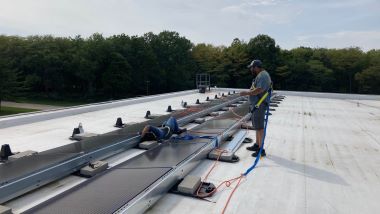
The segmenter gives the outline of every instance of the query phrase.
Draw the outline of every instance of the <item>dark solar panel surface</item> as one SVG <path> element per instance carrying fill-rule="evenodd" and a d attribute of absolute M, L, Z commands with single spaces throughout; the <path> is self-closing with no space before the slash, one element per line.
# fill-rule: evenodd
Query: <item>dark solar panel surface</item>
<path fill-rule="evenodd" d="M 131 200 L 148 186 L 149 186 L 171 169 L 171 168 L 146 168 L 144 169 L 114 169 L 107 173 L 99 176 L 93 180 L 69 191 L 68 193 L 53 199 L 52 201 L 48 201 L 49 205 L 45 206 L 43 203 L 41 206 L 27 212 L 28 213 L 64 214 L 65 213 L 70 214 L 74 213 L 87 214 L 107 214 L 112 213 L 126 203 Z"/>
<path fill-rule="evenodd" d="M 205 142 L 190 143 L 186 142 L 180 143 L 182 142 L 176 143 L 166 143 L 153 149 L 146 152 L 116 167 L 120 168 L 133 168 L 166 167 L 172 167 L 177 165 L 187 158 L 192 154 L 201 149 L 205 145 L 208 140 L 204 140 Z"/>
<path fill-rule="evenodd" d="M 133 137 L 137 136 L 137 132 L 141 131 L 145 125 L 149 124 L 152 125 L 159 126 L 171 116 L 178 118 L 180 118 L 189 114 L 194 113 L 194 111 L 177 111 L 170 115 L 166 115 L 144 122 L 126 126 L 125 128 L 117 130 L 98 136 L 97 136 L 77 142 L 59 147 L 46 151 L 37 154 L 32 156 L 26 157 L 16 161 L 11 161 L 5 164 L 0 164 L 0 187 L 3 184 L 48 167 L 80 155 L 82 153 L 90 152 L 103 147 L 115 144 Z M 196 106 L 199 111 L 222 103 L 236 98 L 238 95 L 233 95 L 222 99 L 216 100 Z"/>

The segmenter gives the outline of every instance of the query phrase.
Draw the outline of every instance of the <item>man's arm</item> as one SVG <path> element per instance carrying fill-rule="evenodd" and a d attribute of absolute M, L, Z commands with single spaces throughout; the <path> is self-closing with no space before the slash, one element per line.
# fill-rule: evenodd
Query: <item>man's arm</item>
<path fill-rule="evenodd" d="M 250 96 L 254 96 L 263 92 L 265 91 L 261 88 L 255 88 L 254 90 L 246 91 L 244 91 L 240 92 L 240 96 L 244 96 L 248 95 Z"/>

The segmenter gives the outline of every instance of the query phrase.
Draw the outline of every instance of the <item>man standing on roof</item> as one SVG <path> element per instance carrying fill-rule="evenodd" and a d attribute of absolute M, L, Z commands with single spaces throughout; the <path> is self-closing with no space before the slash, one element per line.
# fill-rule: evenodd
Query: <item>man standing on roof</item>
<path fill-rule="evenodd" d="M 269 91 L 271 87 L 271 79 L 269 74 L 266 70 L 262 68 L 262 62 L 259 60 L 253 60 L 248 66 L 252 74 L 257 77 L 253 79 L 252 85 L 249 91 L 240 92 L 240 96 L 249 96 L 249 100 L 251 105 L 251 110 L 253 110 L 255 106 L 268 90 Z M 262 145 L 262 141 L 264 134 L 264 125 L 265 111 L 270 101 L 268 96 L 267 99 L 260 105 L 258 109 L 254 110 L 252 113 L 252 124 L 256 132 L 256 142 L 253 146 L 247 147 L 247 150 L 255 152 L 251 156 L 256 157 Z M 267 156 L 264 147 L 261 154 L 262 157 Z"/>

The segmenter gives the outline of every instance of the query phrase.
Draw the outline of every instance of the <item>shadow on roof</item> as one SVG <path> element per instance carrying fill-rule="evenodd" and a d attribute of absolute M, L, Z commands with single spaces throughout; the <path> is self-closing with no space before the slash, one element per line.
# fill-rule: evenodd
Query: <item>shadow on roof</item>
<path fill-rule="evenodd" d="M 329 183 L 337 184 L 341 185 L 348 186 L 348 183 L 340 176 L 332 172 L 322 169 L 307 165 L 308 164 L 298 163 L 281 157 L 274 155 L 270 155 L 266 157 L 279 165 L 285 167 L 305 176 Z"/>

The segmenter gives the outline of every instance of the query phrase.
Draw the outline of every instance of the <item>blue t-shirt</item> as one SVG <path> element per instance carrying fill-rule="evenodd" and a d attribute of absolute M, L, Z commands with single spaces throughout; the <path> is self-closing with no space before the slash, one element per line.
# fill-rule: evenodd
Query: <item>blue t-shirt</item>
<path fill-rule="evenodd" d="M 256 88 L 260 88 L 264 90 L 263 92 L 257 95 L 251 96 L 249 96 L 249 99 L 252 106 L 256 105 L 256 104 L 263 95 L 270 89 L 271 85 L 271 79 L 269 74 L 267 71 L 263 70 L 257 75 L 255 79 L 253 79 L 252 84 L 250 90 L 255 90 Z M 270 102 L 269 97 L 266 98 L 266 99 L 267 104 L 268 103 Z"/>

